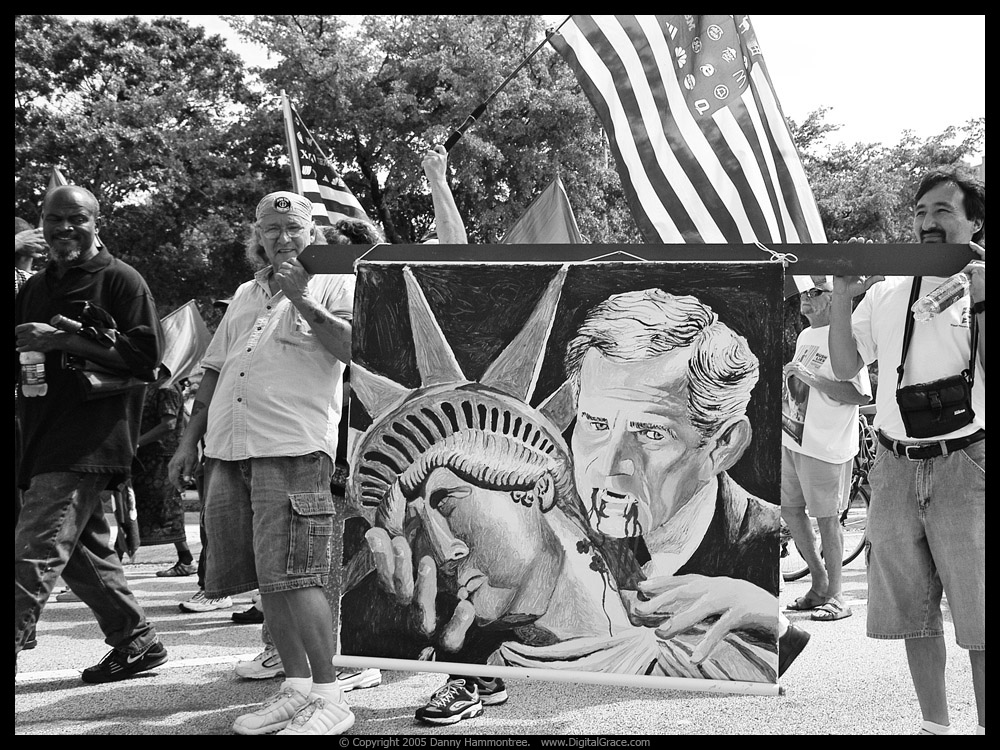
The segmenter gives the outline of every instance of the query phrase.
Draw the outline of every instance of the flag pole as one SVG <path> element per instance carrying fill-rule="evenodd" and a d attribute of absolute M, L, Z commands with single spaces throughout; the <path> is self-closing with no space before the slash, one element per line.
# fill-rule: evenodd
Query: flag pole
<path fill-rule="evenodd" d="M 467 129 L 472 126 L 485 111 L 489 104 L 497 95 L 531 59 L 558 31 L 572 16 L 568 16 L 555 28 L 547 31 L 545 37 L 536 47 L 504 80 L 466 119 L 459 128 L 455 130 L 444 144 L 446 151 L 450 151 L 453 146 L 461 139 Z"/>
<path fill-rule="evenodd" d="M 281 89 L 281 95 L 287 143 L 289 155 L 293 188 L 293 192 L 302 195 L 301 173 L 298 154 L 298 150 L 295 143 L 295 134 L 290 103 L 285 91 Z"/>

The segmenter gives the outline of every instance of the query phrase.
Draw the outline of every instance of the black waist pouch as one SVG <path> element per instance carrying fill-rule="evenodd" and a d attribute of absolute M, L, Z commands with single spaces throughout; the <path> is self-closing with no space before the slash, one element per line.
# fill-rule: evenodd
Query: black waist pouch
<path fill-rule="evenodd" d="M 965 375 L 956 375 L 927 383 L 911 385 L 897 389 L 896 399 L 907 435 L 914 438 L 928 438 L 950 433 L 971 423 L 975 415 L 972 406 L 971 384 Z"/>

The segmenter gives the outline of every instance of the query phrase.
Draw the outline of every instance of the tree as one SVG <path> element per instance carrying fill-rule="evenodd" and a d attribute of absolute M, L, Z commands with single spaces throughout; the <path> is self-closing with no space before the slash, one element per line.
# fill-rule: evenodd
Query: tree
<path fill-rule="evenodd" d="M 345 181 L 393 243 L 415 243 L 431 224 L 434 210 L 419 165 L 430 146 L 442 142 L 522 62 L 544 37 L 543 22 L 539 16 L 429 15 L 366 16 L 354 24 L 335 16 L 255 16 L 252 20 L 226 17 L 243 36 L 272 50 L 283 62 L 260 74 L 275 90 L 285 89 L 310 129 L 342 171 Z M 569 69 L 547 44 L 490 104 L 486 112 L 451 152 L 452 189 L 473 243 L 497 242 L 557 172 L 561 175 L 583 232 L 594 242 L 634 241 L 637 237 L 613 167 L 605 160 L 603 137 L 596 117 Z"/>
<path fill-rule="evenodd" d="M 259 196 L 262 183 L 278 184 L 280 176 L 268 142 L 246 127 L 247 119 L 261 104 L 245 83 L 242 60 L 226 48 L 224 40 L 178 19 L 163 18 L 146 24 L 133 16 L 112 21 L 70 22 L 53 15 L 15 16 L 15 212 L 32 220 L 37 217 L 51 166 L 59 166 L 68 180 L 92 190 L 101 204 L 100 233 L 117 255 L 136 267 L 147 279 L 164 314 L 192 297 L 208 304 L 212 298 L 231 293 L 232 267 L 240 264 L 248 208 Z"/>
<path fill-rule="evenodd" d="M 853 237 L 863 237 L 882 244 L 913 242 L 910 218 L 913 196 L 921 178 L 928 170 L 939 166 L 967 163 L 985 148 L 985 118 L 972 119 L 963 126 L 951 126 L 938 135 L 921 140 L 911 132 L 906 132 L 897 144 L 890 146 L 875 144 L 838 144 L 827 149 L 824 139 L 840 126 L 825 124 L 826 107 L 810 114 L 801 126 L 791 122 L 793 137 L 803 157 L 803 163 L 825 227 L 828 240 L 845 241 Z"/>

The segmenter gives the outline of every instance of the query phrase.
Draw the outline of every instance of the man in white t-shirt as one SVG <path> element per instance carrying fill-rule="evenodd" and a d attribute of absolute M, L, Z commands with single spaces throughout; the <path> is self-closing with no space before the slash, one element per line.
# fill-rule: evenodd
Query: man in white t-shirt
<path fill-rule="evenodd" d="M 879 438 L 878 452 L 869 476 L 871 500 L 867 522 L 869 597 L 867 635 L 879 639 L 904 639 L 909 670 L 923 718 L 920 734 L 955 734 L 949 718 L 942 595 L 947 596 L 947 608 L 958 646 L 968 650 L 979 723 L 976 734 L 985 734 L 985 249 L 985 183 L 958 168 L 930 170 L 922 179 L 913 202 L 913 234 L 918 243 L 968 244 L 977 257 L 962 270 L 969 280 L 968 293 L 927 322 L 914 322 L 900 386 L 924 384 L 929 391 L 934 381 L 968 372 L 974 381 L 967 425 L 950 424 L 928 438 L 922 430 L 908 430 L 901 416 L 893 384 L 885 381 L 900 367 L 911 288 L 924 295 L 945 280 L 938 277 L 835 277 L 829 326 L 831 363 L 837 376 L 847 378 L 875 359 L 884 378 L 877 394 L 875 425 Z M 866 293 L 852 315 L 852 297 Z"/>
<path fill-rule="evenodd" d="M 842 590 L 842 564 L 843 532 L 838 518 L 848 501 L 853 460 L 859 448 L 857 424 L 858 406 L 871 401 L 871 388 L 867 368 L 861 368 L 850 380 L 840 381 L 834 375 L 829 359 L 828 333 L 832 287 L 832 280 L 813 276 L 814 287 L 800 294 L 800 311 L 810 324 L 798 336 L 794 359 L 784 367 L 782 475 L 781 490 L 782 516 L 811 574 L 811 590 L 787 606 L 794 611 L 812 610 L 812 620 L 833 621 L 848 617 L 853 613 L 844 600 Z M 807 511 L 817 521 L 822 549 L 837 550 L 837 554 L 820 555 Z"/>

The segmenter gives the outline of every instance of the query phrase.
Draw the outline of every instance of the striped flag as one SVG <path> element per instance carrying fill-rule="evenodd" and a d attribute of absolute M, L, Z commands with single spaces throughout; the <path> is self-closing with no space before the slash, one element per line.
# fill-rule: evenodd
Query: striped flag
<path fill-rule="evenodd" d="M 560 177 L 557 175 L 535 200 L 530 204 L 525 212 L 502 240 L 502 244 L 576 244 L 585 242 L 580 232 L 570 203 Z"/>
<path fill-rule="evenodd" d="M 313 203 L 313 219 L 317 225 L 328 226 L 343 218 L 358 218 L 368 220 L 368 216 L 357 199 L 347 186 L 319 144 L 306 127 L 286 96 L 283 94 L 286 130 L 295 191 Z"/>
<path fill-rule="evenodd" d="M 609 16 L 574 15 L 550 41 L 571 67 L 604 124 L 632 213 L 647 243 L 821 243 L 826 241 L 816 204 L 776 96 L 748 15 L 631 15 Z"/>

